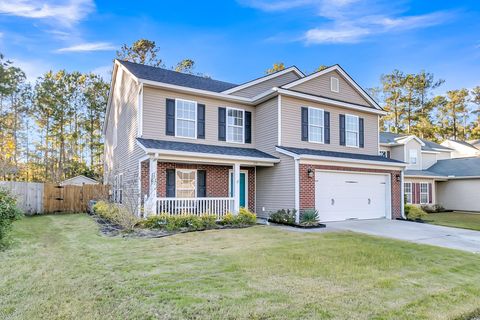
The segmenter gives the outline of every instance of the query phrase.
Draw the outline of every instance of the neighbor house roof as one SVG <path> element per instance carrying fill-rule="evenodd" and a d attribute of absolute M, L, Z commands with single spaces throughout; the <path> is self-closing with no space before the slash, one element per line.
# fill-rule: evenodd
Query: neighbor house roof
<path fill-rule="evenodd" d="M 147 80 L 160 82 L 175 85 L 216 92 L 220 92 L 237 86 L 236 84 L 220 81 L 205 77 L 178 72 L 162 68 L 149 66 L 141 64 L 120 60 L 118 60 L 121 64 L 137 78 Z"/>
<path fill-rule="evenodd" d="M 240 157 L 259 158 L 277 160 L 278 158 L 264 152 L 251 148 L 245 148 L 225 146 L 211 145 L 195 143 L 191 143 L 172 141 L 159 140 L 151 139 L 137 138 L 137 140 L 145 149 L 160 150 L 166 150 L 170 151 L 194 153 L 214 155 L 222 155 Z"/>
<path fill-rule="evenodd" d="M 405 163 L 397 160 L 391 159 L 378 155 L 356 154 L 354 153 L 338 152 L 323 150 L 319 150 L 303 148 L 288 147 L 282 146 L 278 146 L 276 147 L 287 151 L 294 154 L 299 155 L 307 155 L 327 157 L 342 158 L 352 159 L 357 160 L 372 161 L 388 163 L 394 163 L 403 164 Z"/>
<path fill-rule="evenodd" d="M 383 144 L 396 144 L 400 143 L 401 145 L 401 140 L 412 135 L 404 134 L 400 134 L 388 132 L 380 132 L 380 143 Z M 448 151 L 452 151 L 452 149 L 446 147 L 434 142 L 427 140 L 419 138 L 418 139 L 424 143 L 424 146 L 422 146 L 422 150 L 427 151 L 436 151 L 441 150 Z"/>
<path fill-rule="evenodd" d="M 459 144 L 472 149 L 478 150 L 478 148 L 473 144 L 475 144 L 475 140 L 469 142 L 465 141 L 450 139 L 448 141 Z M 477 142 L 478 144 L 478 139 Z"/>
<path fill-rule="evenodd" d="M 438 162 L 427 170 L 446 176 L 451 177 L 480 177 L 480 157 L 471 157 L 469 158 L 458 158 L 442 160 L 436 161 Z"/>

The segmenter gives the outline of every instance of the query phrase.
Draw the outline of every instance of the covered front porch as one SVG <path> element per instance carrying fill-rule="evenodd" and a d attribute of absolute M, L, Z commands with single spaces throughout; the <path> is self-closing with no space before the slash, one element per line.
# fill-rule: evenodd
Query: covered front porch
<path fill-rule="evenodd" d="M 272 166 L 279 160 L 270 156 L 265 158 L 245 156 L 241 157 L 225 154 L 198 154 L 186 155 L 177 153 L 173 155 L 165 150 L 152 152 L 147 151 L 147 155 L 140 161 L 140 212 L 143 217 L 162 214 L 177 215 L 183 215 L 187 214 L 200 215 L 207 214 L 216 216 L 219 221 L 229 212 L 235 214 L 243 207 L 253 212 L 255 211 L 256 191 L 256 166 Z M 238 148 L 222 147 L 227 152 Z M 256 153 L 264 155 L 257 150 L 252 149 Z"/>

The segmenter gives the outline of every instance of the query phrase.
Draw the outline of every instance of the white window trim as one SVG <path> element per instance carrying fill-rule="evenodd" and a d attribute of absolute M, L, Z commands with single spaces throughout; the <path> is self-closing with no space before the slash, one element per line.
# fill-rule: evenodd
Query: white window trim
<path fill-rule="evenodd" d="M 249 194 L 248 185 L 248 170 L 240 170 L 240 173 L 244 173 L 245 175 L 245 202 L 248 209 L 249 202 L 248 201 L 248 192 Z M 229 197 L 234 197 L 231 187 L 232 181 L 231 182 L 233 171 L 231 168 L 229 171 L 229 176 L 228 174 L 229 179 L 228 183 L 229 187 L 228 193 Z"/>
<path fill-rule="evenodd" d="M 407 200 L 407 204 L 412 204 L 413 196 L 413 189 L 412 191 L 413 184 L 410 182 L 405 182 L 404 185 L 404 193 L 405 195 L 409 195 L 410 197 L 410 201 Z M 405 188 L 408 184 L 410 188 L 410 192 L 406 192 Z M 407 196 L 406 199 L 408 199 Z"/>
<path fill-rule="evenodd" d="M 230 143 L 241 144 L 245 144 L 245 110 L 243 109 L 238 108 L 226 107 L 226 120 L 225 118 L 226 124 L 226 133 L 225 131 L 226 138 L 226 142 Z M 228 127 L 230 126 L 239 128 L 238 127 L 240 126 L 233 125 L 229 125 L 228 120 L 228 116 L 229 110 L 234 110 L 241 111 L 242 113 L 242 121 L 243 125 L 242 130 L 242 142 L 235 141 L 229 140 L 228 133 Z"/>
<path fill-rule="evenodd" d="M 419 203 L 422 204 L 428 204 L 430 199 L 429 194 L 429 183 L 422 183 L 424 182 L 420 183 L 420 196 Z M 426 195 L 426 202 L 422 202 L 422 195 Z M 422 186 L 425 186 L 426 184 L 426 192 L 422 192 Z"/>
<path fill-rule="evenodd" d="M 192 139 L 196 140 L 197 139 L 197 135 L 198 123 L 197 125 L 198 119 L 198 105 L 197 101 L 195 101 L 184 99 L 175 99 L 175 137 L 190 139 Z M 194 126 L 195 134 L 194 132 L 194 137 L 183 136 L 179 135 L 177 131 L 178 127 L 177 120 L 193 121 L 190 119 L 182 118 L 178 118 L 177 106 L 177 102 L 179 101 L 194 103 L 195 105 L 195 111 Z"/>
<path fill-rule="evenodd" d="M 178 184 L 177 181 L 177 172 L 189 172 L 187 173 L 193 172 L 195 173 L 194 184 L 194 197 L 191 198 L 197 198 L 197 183 L 198 173 L 196 169 L 175 169 L 175 197 L 177 197 Z M 182 190 L 192 190 L 190 189 L 179 189 Z"/>
<path fill-rule="evenodd" d="M 336 77 L 332 77 L 334 76 L 330 77 L 330 82 L 331 88 L 330 88 L 332 92 L 340 93 L 339 92 L 339 84 L 340 86 L 339 79 Z M 336 90 L 334 89 L 335 87 L 335 81 L 336 83 Z"/>
<path fill-rule="evenodd" d="M 409 149 L 409 164 L 412 165 L 418 165 L 419 161 L 418 156 L 418 151 L 415 149 Z M 412 163 L 412 153 L 416 154 L 415 155 L 415 163 Z"/>
<path fill-rule="evenodd" d="M 312 107 L 308 107 L 308 142 L 322 144 L 326 143 L 325 142 L 325 114 L 324 109 L 316 108 Z M 320 126 L 311 124 L 310 117 L 310 111 L 312 110 L 314 109 L 318 110 L 322 112 L 322 116 L 323 124 Z M 320 141 L 315 141 L 311 140 L 310 130 L 310 126 L 312 126 L 323 129 L 322 130 L 322 140 Z"/>
<path fill-rule="evenodd" d="M 359 116 L 349 114 L 345 114 L 345 146 L 348 147 L 355 148 L 359 148 L 360 136 L 360 129 Z M 350 117 L 356 118 L 357 124 L 357 131 L 348 130 L 347 127 L 347 122 L 348 124 L 347 118 Z M 357 134 L 357 145 L 352 145 L 348 144 L 347 134 L 348 132 L 352 132 Z"/>
<path fill-rule="evenodd" d="M 122 204 L 123 202 L 123 173 L 121 173 L 114 176 L 113 189 L 113 202 Z M 121 197 L 120 195 L 121 193 Z"/>

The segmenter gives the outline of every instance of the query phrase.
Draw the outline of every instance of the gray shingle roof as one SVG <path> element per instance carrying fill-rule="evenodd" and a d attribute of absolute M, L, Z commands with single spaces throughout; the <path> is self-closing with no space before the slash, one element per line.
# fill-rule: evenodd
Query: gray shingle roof
<path fill-rule="evenodd" d="M 225 155 L 241 157 L 249 157 L 271 159 L 278 159 L 278 158 L 253 148 L 245 148 L 222 146 L 210 145 L 195 143 L 189 143 L 173 141 L 169 141 L 149 139 L 137 138 L 137 139 L 145 148 L 154 149 L 186 152 L 190 152 L 219 155 Z"/>
<path fill-rule="evenodd" d="M 427 170 L 446 176 L 465 177 L 475 177 L 480 176 L 480 157 L 473 157 L 469 158 L 459 158 L 442 160 L 436 161 L 438 162 Z"/>
<path fill-rule="evenodd" d="M 422 176 L 441 177 L 445 177 L 445 178 L 447 177 L 443 175 L 438 173 L 427 170 L 407 170 L 404 172 L 405 176 Z"/>
<path fill-rule="evenodd" d="M 343 158 L 354 159 L 359 160 L 376 161 L 390 163 L 396 163 L 400 164 L 404 162 L 386 158 L 382 156 L 376 155 L 358 154 L 341 152 L 337 152 L 322 150 L 318 150 L 302 148 L 287 147 L 281 146 L 277 147 L 290 152 L 299 155 L 308 155 L 321 156 Z"/>
<path fill-rule="evenodd" d="M 175 85 L 216 92 L 220 92 L 237 86 L 236 84 L 215 80 L 209 78 L 188 74 L 178 72 L 171 70 L 139 64 L 121 60 L 117 60 L 135 76 L 141 79 L 155 81 Z"/>
<path fill-rule="evenodd" d="M 380 132 L 380 143 L 386 144 L 390 144 L 397 143 L 395 139 L 410 136 L 407 134 L 399 134 L 388 132 Z M 422 147 L 422 150 L 428 151 L 432 151 L 436 149 L 439 149 L 447 151 L 451 151 L 452 149 L 443 146 L 437 143 L 427 140 L 419 138 L 419 139 L 426 145 Z"/>

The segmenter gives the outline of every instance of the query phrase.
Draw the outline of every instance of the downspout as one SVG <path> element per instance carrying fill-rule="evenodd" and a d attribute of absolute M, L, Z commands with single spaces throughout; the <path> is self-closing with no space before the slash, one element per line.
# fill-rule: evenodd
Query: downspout
<path fill-rule="evenodd" d="M 401 214 L 403 219 L 406 219 L 405 212 L 405 204 L 404 186 L 404 171 L 402 168 L 401 175 Z"/>

